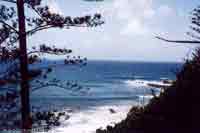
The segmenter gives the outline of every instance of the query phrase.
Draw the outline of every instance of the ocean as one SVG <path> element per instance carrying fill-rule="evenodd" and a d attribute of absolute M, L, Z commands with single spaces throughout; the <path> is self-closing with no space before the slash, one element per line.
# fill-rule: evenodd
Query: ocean
<path fill-rule="evenodd" d="M 88 133 L 93 133 L 98 128 L 104 128 L 108 125 L 112 125 L 120 121 L 125 118 L 130 108 L 135 105 L 139 105 L 142 106 L 147 103 L 150 98 L 152 98 L 152 88 L 158 95 L 161 89 L 157 88 L 153 88 L 146 85 L 149 83 L 159 83 L 163 80 L 169 79 L 170 80 L 174 80 L 176 76 L 174 72 L 181 68 L 181 63 L 136 62 L 103 61 L 88 61 L 86 66 L 77 66 L 59 65 L 52 70 L 54 71 L 47 76 L 47 80 L 56 78 L 60 82 L 68 81 L 73 82 L 81 86 L 81 89 L 76 90 L 70 89 L 66 89 L 55 87 L 50 87 L 37 90 L 31 93 L 32 106 L 37 106 L 41 109 L 56 109 L 65 111 L 70 110 L 69 114 L 70 118 L 67 120 L 62 122 L 61 126 L 53 129 L 52 132 L 65 132 Z M 110 113 L 109 109 L 113 109 L 117 112 L 113 114 Z M 50 62 L 41 64 L 39 65 L 43 67 Z M 58 60 L 57 64 L 61 64 Z"/>
<path fill-rule="evenodd" d="M 155 88 L 148 86 L 148 83 L 153 83 L 160 84 L 162 80 L 167 80 L 165 79 L 174 80 L 176 77 L 175 72 L 181 68 L 182 64 L 180 63 L 170 63 L 148 62 L 137 62 L 103 61 L 88 61 L 86 66 L 73 65 L 62 65 L 62 61 L 56 61 L 56 66 L 51 73 L 48 74 L 46 78 L 41 78 L 42 81 L 47 83 L 53 80 L 60 84 L 69 82 L 78 85 L 79 87 L 70 88 L 48 87 L 42 88 L 31 92 L 31 106 L 35 107 L 41 110 L 54 110 L 65 111 L 70 116 L 68 120 L 63 120 L 61 126 L 53 128 L 50 132 L 63 133 L 69 132 L 70 133 L 94 133 L 97 128 L 104 128 L 108 125 L 112 125 L 124 119 L 132 106 L 142 106 L 146 104 L 152 96 L 152 88 L 155 93 L 159 94 L 160 90 L 159 88 Z M 51 64 L 54 64 L 54 61 L 45 61 L 42 63 L 31 67 L 45 67 Z M 31 86 L 35 86 L 37 80 L 31 81 Z M 116 113 L 111 113 L 109 109 L 113 109 Z"/>

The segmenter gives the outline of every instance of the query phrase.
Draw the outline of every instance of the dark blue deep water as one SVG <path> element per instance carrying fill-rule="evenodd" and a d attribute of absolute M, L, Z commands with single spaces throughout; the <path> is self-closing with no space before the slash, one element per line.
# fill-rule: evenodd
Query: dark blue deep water
<path fill-rule="evenodd" d="M 181 68 L 182 63 L 170 63 L 136 62 L 129 62 L 107 61 L 89 61 L 86 66 L 71 66 L 59 65 L 53 69 L 53 72 L 48 75 L 46 79 L 41 79 L 45 81 L 50 80 L 55 78 L 63 82 L 68 81 L 74 83 L 76 83 L 81 86 L 81 89 L 72 88 L 67 89 L 52 87 L 45 88 L 35 91 L 31 94 L 33 103 L 33 105 L 60 106 L 60 107 L 69 106 L 78 106 L 95 105 L 109 103 L 116 103 L 122 101 L 136 101 L 142 96 L 147 96 L 151 95 L 151 88 L 144 83 L 149 82 L 159 82 L 164 79 L 168 79 L 175 80 L 175 72 Z M 50 63 L 44 63 L 39 66 L 44 66 Z M 153 88 L 158 92 L 159 92 L 159 89 Z M 61 62 L 57 62 L 58 64 Z"/>

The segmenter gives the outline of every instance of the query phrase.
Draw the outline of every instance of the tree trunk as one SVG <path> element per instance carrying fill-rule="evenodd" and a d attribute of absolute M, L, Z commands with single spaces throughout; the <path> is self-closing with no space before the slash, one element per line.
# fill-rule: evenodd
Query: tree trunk
<path fill-rule="evenodd" d="M 19 38 L 20 56 L 20 65 L 21 81 L 20 86 L 21 84 L 21 92 L 20 90 L 21 96 L 21 104 L 22 122 L 22 129 L 31 129 L 32 125 L 31 123 L 30 110 L 29 90 L 29 86 L 28 79 L 29 75 L 28 74 L 28 61 L 27 56 L 26 31 L 25 19 L 24 6 L 24 0 L 17 0 L 17 8 L 18 14 L 19 32 Z"/>

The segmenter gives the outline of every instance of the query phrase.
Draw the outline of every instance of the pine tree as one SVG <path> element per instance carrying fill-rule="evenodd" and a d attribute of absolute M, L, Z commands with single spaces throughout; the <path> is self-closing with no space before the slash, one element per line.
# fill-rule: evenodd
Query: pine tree
<path fill-rule="evenodd" d="M 4 112 L 0 112 L 1 118 L 5 112 L 12 111 L 9 115 L 4 118 L 8 120 L 8 117 L 11 117 L 11 121 L 16 127 L 24 129 L 31 129 L 32 127 L 33 119 L 31 114 L 30 103 L 30 90 L 38 89 L 43 87 L 52 86 L 65 87 L 70 85 L 70 83 L 63 85 L 57 84 L 56 78 L 49 83 L 42 83 L 42 81 L 36 80 L 39 85 L 34 88 L 29 83 L 30 79 L 35 78 L 39 75 L 43 73 L 41 69 L 34 71 L 29 69 L 29 65 L 34 64 L 41 61 L 40 57 L 40 53 L 52 54 L 57 55 L 64 55 L 69 54 L 73 51 L 69 49 L 59 48 L 53 46 L 49 46 L 46 44 L 37 45 L 31 48 L 27 47 L 27 37 L 31 37 L 31 36 L 39 31 L 48 29 L 53 28 L 61 28 L 59 29 L 74 27 L 95 27 L 103 24 L 102 18 L 100 14 L 89 15 L 78 17 L 64 16 L 50 11 L 49 7 L 41 4 L 42 0 L 1 0 L 0 7 L 0 60 L 1 64 L 7 65 L 4 71 L 0 73 L 0 88 L 4 91 L 4 95 L 0 95 L 0 106 L 2 110 L 8 109 Z M 71 59 L 66 59 L 64 64 L 76 64 L 83 63 L 85 60 L 79 57 Z M 21 121 L 17 120 L 18 116 L 14 121 L 11 116 L 15 116 L 19 113 L 10 109 L 16 108 L 19 100 L 21 101 L 21 108 L 18 112 L 21 112 Z M 2 128 L 6 127 L 11 129 L 13 125 L 7 123 L 0 118 L 0 127 Z M 28 9 L 36 13 L 37 17 L 33 16 L 25 16 L 25 11 Z M 51 68 L 45 69 L 45 74 L 51 73 Z M 16 84 L 20 83 L 20 91 L 17 91 Z"/>
<path fill-rule="evenodd" d="M 192 40 L 172 40 L 166 39 L 162 37 L 158 36 L 156 36 L 156 38 L 167 42 L 175 43 L 186 44 L 186 43 L 189 44 L 200 44 L 200 34 L 199 36 L 200 32 L 200 6 L 198 6 L 198 7 L 194 9 L 191 13 L 191 23 L 190 27 L 191 31 L 187 32 L 187 36 L 188 34 L 191 38 L 192 36 Z"/>

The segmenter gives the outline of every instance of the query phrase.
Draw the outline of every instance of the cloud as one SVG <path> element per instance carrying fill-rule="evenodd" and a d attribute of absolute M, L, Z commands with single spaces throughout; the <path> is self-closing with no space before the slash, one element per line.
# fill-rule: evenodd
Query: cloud
<path fill-rule="evenodd" d="M 113 8 L 115 11 L 118 17 L 118 18 L 123 19 L 129 19 L 135 17 L 133 18 L 138 18 L 142 19 L 146 18 L 150 18 L 154 15 L 154 11 L 152 7 L 152 0 L 136 0 L 138 1 L 134 0 L 115 0 L 113 3 Z"/>
<path fill-rule="evenodd" d="M 63 32 L 59 31 L 50 33 L 44 32 L 43 33 L 46 37 L 48 34 L 48 40 L 51 44 L 54 43 L 62 46 L 66 45 L 71 48 L 80 55 L 84 55 L 90 59 L 105 59 L 128 60 L 143 60 L 154 61 L 163 60 L 167 61 L 171 60 L 175 61 L 179 60 L 180 61 L 187 51 L 187 48 L 184 47 L 178 48 L 156 39 L 154 36 L 163 33 L 164 38 L 167 35 L 168 38 L 181 39 L 185 37 L 183 37 L 184 31 L 184 26 L 188 26 L 183 22 L 187 19 L 176 14 L 178 8 L 170 3 L 163 2 L 162 0 L 107 0 L 107 1 L 100 3 L 88 7 L 88 3 L 83 2 L 81 6 L 77 6 L 77 1 L 73 1 L 70 5 L 67 3 L 65 8 L 62 8 L 67 15 L 71 9 L 76 10 L 78 15 L 87 14 L 101 13 L 105 20 L 105 24 L 99 27 L 93 28 L 82 28 L 78 29 L 74 28 L 68 29 L 63 30 Z M 56 2 L 60 2 L 55 0 L 51 0 L 51 4 L 55 12 L 60 10 L 61 11 L 58 4 L 65 3 L 66 0 L 57 4 Z M 63 44 L 63 39 L 66 40 L 66 44 L 69 40 L 71 45 Z M 33 40 L 40 40 L 42 36 L 38 36 L 38 38 Z"/>
<path fill-rule="evenodd" d="M 122 26 L 118 27 L 118 33 L 120 33 L 120 35 L 133 35 L 131 36 L 138 35 L 144 35 L 150 33 L 148 32 L 149 30 L 148 25 L 146 25 L 146 21 L 151 21 L 154 17 L 156 13 L 156 11 L 153 7 L 153 0 L 114 0 L 107 2 L 99 8 L 100 12 L 105 16 L 106 24 L 107 22 L 113 25 L 115 25 L 116 22 L 120 25 Z"/>
<path fill-rule="evenodd" d="M 94 9 L 94 11 L 97 10 L 105 17 L 106 22 L 104 28 L 106 32 L 102 34 L 107 34 L 106 39 L 102 38 L 104 37 L 98 38 L 98 42 L 102 45 L 98 46 L 95 46 L 98 50 L 95 54 L 96 55 L 101 48 L 104 53 L 105 54 L 101 56 L 106 56 L 112 58 L 125 58 L 143 60 L 157 60 L 161 59 L 168 60 L 181 60 L 181 57 L 184 57 L 187 50 L 187 48 L 181 48 L 178 51 L 177 48 L 172 46 L 166 46 L 164 42 L 155 39 L 154 36 L 164 32 L 164 35 L 168 34 L 176 38 L 180 37 L 184 33 L 181 28 L 177 28 L 177 21 L 181 26 L 183 19 L 179 17 L 181 16 L 177 16 L 176 9 L 172 8 L 174 6 L 166 3 L 161 3 L 156 0 L 114 0 L 110 1 L 106 1 L 102 6 L 97 9 Z M 92 48 L 93 46 L 91 46 L 90 51 L 95 51 L 95 48 Z M 176 29 L 175 29 L 174 25 L 176 25 Z M 169 58 L 170 55 L 173 58 Z M 154 54 L 151 52 L 154 51 Z"/>
<path fill-rule="evenodd" d="M 120 31 L 121 35 L 144 35 L 148 33 L 148 29 L 137 19 L 135 20 L 133 20 L 128 23 L 125 27 L 126 28 L 123 28 L 121 32 Z"/>
<path fill-rule="evenodd" d="M 159 7 L 157 11 L 158 13 L 164 17 L 168 16 L 172 16 L 176 14 L 176 12 L 171 8 L 167 5 L 163 5 Z"/>
<path fill-rule="evenodd" d="M 162 4 L 157 4 L 157 0 L 111 0 L 113 1 L 108 1 L 103 4 L 99 9 L 102 14 L 106 17 L 106 23 L 110 23 L 110 27 L 112 25 L 117 25 L 113 23 L 118 23 L 119 26 L 115 30 L 119 29 L 116 32 L 120 33 L 120 35 L 131 36 L 152 36 L 152 34 L 157 34 L 155 33 L 160 32 L 161 28 L 163 30 L 163 26 L 160 25 L 164 24 L 163 25 L 167 23 L 169 19 L 168 19 L 169 17 L 172 21 L 178 18 L 177 15 L 176 10 L 169 6 L 170 5 Z"/>
<path fill-rule="evenodd" d="M 49 5 L 50 12 L 59 14 L 63 14 L 63 13 L 60 7 L 56 1 L 57 0 L 49 0 L 48 3 L 48 7 Z"/>

